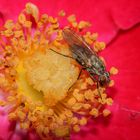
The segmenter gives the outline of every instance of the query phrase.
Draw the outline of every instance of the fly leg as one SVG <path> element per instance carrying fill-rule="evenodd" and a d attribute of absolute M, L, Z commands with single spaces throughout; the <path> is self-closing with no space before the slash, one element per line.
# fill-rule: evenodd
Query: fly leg
<path fill-rule="evenodd" d="M 75 60 L 76 59 L 72 57 L 64 54 L 62 54 L 52 49 L 49 49 L 52 51 L 56 53 L 65 57 L 70 58 Z"/>
<path fill-rule="evenodd" d="M 81 68 L 76 81 L 72 84 L 68 90 L 69 91 L 75 84 L 80 77 L 83 69 L 85 68 Z"/>
<path fill-rule="evenodd" d="M 84 68 L 83 68 L 81 68 L 79 74 L 77 78 L 77 81 L 80 77 L 83 69 L 84 71 Z"/>
<path fill-rule="evenodd" d="M 72 84 L 68 90 L 68 91 L 74 86 L 76 82 L 80 77 L 83 69 L 87 69 L 83 67 L 81 68 L 76 81 Z M 49 49 L 52 51 L 56 53 L 65 57 L 70 58 L 75 60 L 75 58 L 74 57 L 63 54 L 60 53 L 52 49 Z"/>
<path fill-rule="evenodd" d="M 99 87 L 99 83 L 97 79 L 93 76 L 91 77 L 93 80 L 94 81 L 97 83 L 97 88 L 99 96 L 101 99 L 102 101 L 102 98 Z"/>
<path fill-rule="evenodd" d="M 99 87 L 99 82 L 97 80 L 97 87 L 98 93 L 102 101 L 102 98 Z"/>

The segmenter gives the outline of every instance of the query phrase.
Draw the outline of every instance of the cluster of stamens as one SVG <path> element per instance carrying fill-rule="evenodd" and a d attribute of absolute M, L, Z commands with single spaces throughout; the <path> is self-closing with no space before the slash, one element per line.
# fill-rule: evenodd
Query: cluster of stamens
<path fill-rule="evenodd" d="M 95 118 L 102 114 L 105 117 L 109 115 L 110 111 L 104 108 L 107 105 L 112 105 L 113 101 L 111 97 L 107 97 L 105 86 L 99 88 L 101 95 L 100 97 L 97 88 L 97 83 L 93 81 L 86 71 L 82 72 L 78 80 L 77 79 L 80 69 L 76 61 L 58 54 L 50 50 L 50 48 L 56 50 L 56 51 L 66 55 L 71 55 L 68 44 L 64 40 L 62 34 L 62 29 L 60 29 L 58 20 L 61 16 L 65 16 L 64 11 L 60 11 L 58 19 L 46 14 L 40 15 L 36 6 L 30 3 L 27 3 L 25 8 L 19 16 L 17 21 L 8 20 L 0 30 L 0 87 L 3 91 L 3 100 L 0 101 L 0 105 L 8 108 L 8 117 L 10 121 L 16 120 L 22 129 L 31 130 L 35 130 L 42 139 L 51 139 L 54 137 L 65 137 L 69 136 L 71 131 L 78 132 L 80 131 L 80 126 L 86 125 L 88 120 L 92 116 Z M 97 33 L 84 32 L 86 33 L 82 36 L 89 45 L 94 45 L 94 51 L 98 52 L 105 48 L 105 43 L 97 41 Z M 77 22 L 75 16 L 72 15 L 68 17 L 68 26 L 72 27 L 76 31 L 82 32 L 86 28 L 90 26 L 90 23 L 85 21 Z M 113 67 L 110 71 L 111 74 L 116 74 L 117 70 Z M 110 86 L 113 86 L 114 82 L 110 81 Z"/>

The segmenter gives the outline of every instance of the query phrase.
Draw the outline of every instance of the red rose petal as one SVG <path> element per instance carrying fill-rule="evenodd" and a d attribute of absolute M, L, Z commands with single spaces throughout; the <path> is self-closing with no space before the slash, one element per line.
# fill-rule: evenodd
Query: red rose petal
<path fill-rule="evenodd" d="M 98 139 L 99 140 L 138 140 L 140 137 L 140 132 L 139 134 L 140 128 L 139 129 L 140 119 L 140 88 L 139 84 L 140 74 L 140 67 L 139 63 L 140 57 L 139 37 L 140 31 L 140 26 L 136 26 L 136 27 L 128 31 L 126 31 L 120 32 L 118 38 L 117 38 L 101 53 L 105 57 L 107 61 L 107 66 L 108 64 L 111 66 L 116 66 L 119 70 L 119 74 L 112 78 L 116 81 L 115 87 L 109 89 L 108 92 L 114 99 L 114 103 L 112 107 L 111 106 L 112 113 L 112 117 L 108 119 L 100 118 L 94 121 L 95 122 L 91 121 L 88 126 L 89 132 L 86 128 L 86 132 L 85 130 L 81 133 L 73 137 L 73 140 L 83 140 L 81 139 L 87 140 L 89 139 L 94 140 Z"/>
<path fill-rule="evenodd" d="M 112 12 L 113 18 L 115 21 L 115 22 L 119 28 L 124 29 L 128 29 L 132 27 L 136 24 L 140 22 L 140 1 L 138 0 L 116 0 L 118 1 L 113 1 L 114 5 L 113 3 Z"/>
<path fill-rule="evenodd" d="M 116 40 L 110 44 L 106 50 L 104 50 L 102 54 L 104 55 L 107 60 L 109 65 L 111 66 L 112 65 L 116 66 L 119 70 L 119 74 L 116 76 L 114 78 L 116 82 L 117 92 L 118 95 L 116 95 L 115 100 L 115 101 L 119 102 L 120 105 L 122 105 L 121 102 L 123 102 L 123 105 L 132 109 L 136 109 L 136 110 L 140 108 L 140 103 L 139 105 L 140 99 L 139 92 L 140 88 L 139 87 L 140 71 L 140 67 L 139 63 L 140 57 L 139 37 L 140 31 L 140 26 L 137 26 L 131 30 L 125 31 L 120 32 L 120 34 Z"/>

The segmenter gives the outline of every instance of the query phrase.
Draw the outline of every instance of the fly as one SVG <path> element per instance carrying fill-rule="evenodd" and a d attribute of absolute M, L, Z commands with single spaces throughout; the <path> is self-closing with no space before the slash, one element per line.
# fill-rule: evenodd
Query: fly
<path fill-rule="evenodd" d="M 110 81 L 110 76 L 109 72 L 106 71 L 106 68 L 103 62 L 96 53 L 90 47 L 83 39 L 83 38 L 71 29 L 69 28 L 65 28 L 62 33 L 63 35 L 64 40 L 68 43 L 70 50 L 72 54 L 72 57 L 70 56 L 65 55 L 57 52 L 51 49 L 53 51 L 57 53 L 66 57 L 69 57 L 75 59 L 82 67 L 82 69 L 86 70 L 90 75 L 91 78 L 96 82 L 97 82 L 97 88 L 99 92 L 99 86 L 103 86 L 107 85 Z M 100 95 L 100 92 L 99 93 Z"/>
<path fill-rule="evenodd" d="M 66 42 L 67 42 L 70 47 L 70 50 L 72 54 L 72 56 L 82 67 L 82 69 L 84 69 L 89 72 L 90 75 L 93 80 L 97 82 L 97 86 L 103 86 L 108 84 L 110 80 L 110 76 L 109 72 L 106 71 L 106 68 L 103 62 L 96 53 L 96 52 L 93 51 L 88 44 L 84 41 L 82 37 L 75 32 L 69 28 L 65 28 L 64 30 L 63 28 L 63 37 Z"/>

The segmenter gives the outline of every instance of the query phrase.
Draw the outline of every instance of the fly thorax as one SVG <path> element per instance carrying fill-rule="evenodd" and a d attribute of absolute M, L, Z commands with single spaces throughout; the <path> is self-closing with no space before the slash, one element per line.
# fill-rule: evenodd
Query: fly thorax
<path fill-rule="evenodd" d="M 87 64 L 90 68 L 92 66 L 91 59 L 88 59 Z"/>
<path fill-rule="evenodd" d="M 91 59 L 92 66 L 93 66 L 98 69 L 98 68 L 102 67 L 100 65 L 99 58 L 97 56 L 93 55 L 92 54 L 90 61 Z"/>

